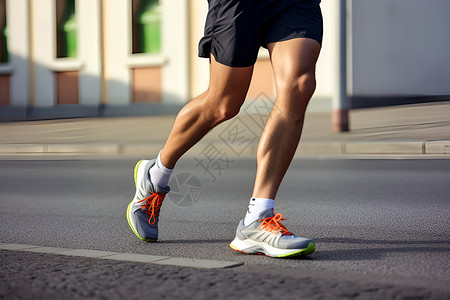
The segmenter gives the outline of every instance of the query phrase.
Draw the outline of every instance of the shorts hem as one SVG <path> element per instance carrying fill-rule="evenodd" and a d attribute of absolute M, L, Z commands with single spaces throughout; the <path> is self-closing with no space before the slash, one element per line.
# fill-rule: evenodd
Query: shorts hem
<path fill-rule="evenodd" d="M 210 55 L 213 55 L 216 62 L 229 67 L 238 68 L 244 68 L 254 66 L 255 62 L 247 64 L 242 64 L 231 62 L 228 60 L 223 59 L 218 55 L 211 49 L 212 50 L 208 53 L 204 52 L 198 54 L 199 57 L 204 58 L 210 58 Z"/>
<path fill-rule="evenodd" d="M 267 45 L 271 43 L 281 42 L 299 38 L 303 38 L 310 39 L 317 41 L 322 48 L 322 39 L 308 35 L 304 34 L 306 35 L 292 35 L 279 39 L 271 41 L 267 41 L 264 45 L 261 46 L 267 49 Z"/>

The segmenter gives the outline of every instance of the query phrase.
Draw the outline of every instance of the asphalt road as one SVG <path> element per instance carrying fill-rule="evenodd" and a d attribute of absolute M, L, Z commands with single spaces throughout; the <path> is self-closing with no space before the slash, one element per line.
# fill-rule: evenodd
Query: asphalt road
<path fill-rule="evenodd" d="M 288 219 L 284 223 L 293 233 L 316 240 L 316 252 L 308 258 L 294 259 L 279 259 L 241 254 L 228 248 L 238 222 L 244 216 L 250 195 L 256 166 L 253 160 L 222 160 L 220 164 L 202 168 L 206 161 L 199 158 L 180 161 L 172 179 L 172 196 L 167 196 L 161 212 L 159 243 L 140 242 L 132 233 L 125 218 L 126 207 L 134 194 L 132 174 L 135 160 L 84 160 L 0 161 L 0 242 L 71 248 L 244 262 L 243 266 L 230 269 L 203 270 L 177 267 L 13 251 L 1 251 L 0 299 L 114 298 L 151 296 L 170 299 L 187 297 L 227 299 L 238 297 L 253 299 L 272 296 L 293 299 L 302 296 L 315 299 L 449 299 L 450 292 L 450 159 L 303 159 L 294 161 L 278 194 L 275 210 Z M 182 182 L 190 177 L 190 187 Z"/>

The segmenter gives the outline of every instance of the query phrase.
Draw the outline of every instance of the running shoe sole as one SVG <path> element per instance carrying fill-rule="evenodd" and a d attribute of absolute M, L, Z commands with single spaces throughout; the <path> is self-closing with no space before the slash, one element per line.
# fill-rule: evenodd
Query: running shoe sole
<path fill-rule="evenodd" d="M 231 242 L 230 247 L 234 250 L 242 253 L 249 254 L 263 254 L 267 256 L 280 258 L 287 257 L 303 256 L 311 254 L 315 251 L 315 246 L 312 242 L 304 249 L 283 249 L 275 248 L 267 244 L 251 240 L 250 239 L 242 240 L 236 238 Z"/>
<path fill-rule="evenodd" d="M 140 236 L 137 231 L 132 221 L 133 215 L 132 217 L 133 211 L 132 213 L 131 208 L 136 199 L 138 192 L 137 176 L 140 164 L 145 160 L 140 160 L 136 165 L 134 171 L 134 178 L 136 190 L 135 195 L 133 199 L 128 206 L 127 211 L 127 220 L 129 225 L 136 236 L 140 239 L 147 242 L 155 242 L 158 240 L 156 239 L 145 239 Z"/>

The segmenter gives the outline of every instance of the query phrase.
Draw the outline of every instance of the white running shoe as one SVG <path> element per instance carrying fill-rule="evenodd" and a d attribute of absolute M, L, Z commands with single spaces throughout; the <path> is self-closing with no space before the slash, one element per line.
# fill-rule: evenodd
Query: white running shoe
<path fill-rule="evenodd" d="M 231 242 L 230 247 L 234 250 L 248 254 L 264 254 L 271 257 L 284 257 L 308 255 L 315 251 L 315 245 L 312 240 L 296 236 L 287 230 L 285 226 L 280 223 L 283 219 L 281 214 L 273 215 L 273 210 L 269 209 L 260 213 L 260 218 L 247 226 L 245 227 L 242 219 L 237 227 L 235 239 Z"/>

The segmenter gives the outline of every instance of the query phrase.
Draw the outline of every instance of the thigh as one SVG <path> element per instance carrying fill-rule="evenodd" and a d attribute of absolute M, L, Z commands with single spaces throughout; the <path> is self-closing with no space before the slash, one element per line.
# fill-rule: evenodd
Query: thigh
<path fill-rule="evenodd" d="M 308 38 L 316 40 L 320 44 L 322 43 L 323 31 L 323 22 L 320 4 L 320 0 L 303 0 L 301 1 L 295 1 L 295 3 L 283 10 L 271 23 L 265 38 L 265 42 L 266 44 L 298 38 Z"/>
<path fill-rule="evenodd" d="M 210 53 L 222 64 L 233 67 L 245 67 L 252 66 L 256 60 L 260 46 L 265 44 L 265 40 L 266 34 L 271 22 L 288 7 L 292 5 L 290 1 L 268 0 L 210 0 L 204 35 L 199 44 L 199 57 L 209 57 Z"/>
<path fill-rule="evenodd" d="M 208 92 L 208 101 L 216 102 L 211 104 L 215 105 L 217 108 L 225 106 L 238 111 L 244 101 L 251 81 L 253 70 L 253 66 L 247 67 L 231 67 L 223 64 L 216 61 L 215 57 L 211 54 L 210 75 L 210 82 Z"/>
<path fill-rule="evenodd" d="M 277 91 L 277 94 L 281 94 L 288 91 L 302 75 L 307 74 L 314 76 L 315 72 L 315 67 L 321 48 L 321 46 L 318 41 L 308 38 L 295 38 L 287 40 L 268 44 L 268 47 L 271 59 Z"/>

